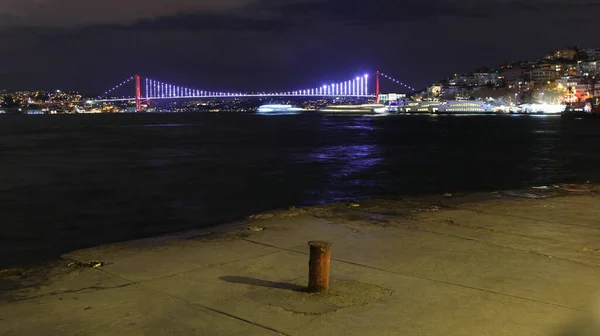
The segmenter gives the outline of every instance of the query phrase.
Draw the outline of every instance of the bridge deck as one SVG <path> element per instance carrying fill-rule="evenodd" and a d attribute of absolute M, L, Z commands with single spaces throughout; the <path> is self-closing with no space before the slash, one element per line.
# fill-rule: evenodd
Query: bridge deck
<path fill-rule="evenodd" d="M 317 98 L 335 98 L 339 97 L 360 98 L 375 98 L 375 95 L 304 95 L 282 94 L 233 94 L 229 95 L 205 95 L 189 96 L 167 97 L 143 97 L 139 99 L 144 100 L 162 100 L 185 99 L 202 99 L 225 98 L 255 98 L 276 97 L 280 97 Z M 126 101 L 130 101 L 138 99 L 135 97 L 129 97 L 127 98 L 112 98 L 92 100 L 94 102 Z"/>

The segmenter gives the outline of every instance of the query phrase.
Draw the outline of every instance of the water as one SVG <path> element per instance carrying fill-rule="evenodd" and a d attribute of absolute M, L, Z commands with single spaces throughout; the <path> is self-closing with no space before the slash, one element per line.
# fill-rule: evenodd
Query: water
<path fill-rule="evenodd" d="M 600 181 L 600 120 L 564 120 L 558 117 L 469 116 L 465 117 L 400 116 L 377 118 L 306 115 L 290 116 L 263 116 L 229 113 L 196 113 L 192 114 L 145 114 L 34 116 L 0 116 L 0 267 L 52 259 L 65 252 L 106 243 L 156 235 L 221 223 L 270 209 L 368 197 L 513 188 L 562 182 Z"/>

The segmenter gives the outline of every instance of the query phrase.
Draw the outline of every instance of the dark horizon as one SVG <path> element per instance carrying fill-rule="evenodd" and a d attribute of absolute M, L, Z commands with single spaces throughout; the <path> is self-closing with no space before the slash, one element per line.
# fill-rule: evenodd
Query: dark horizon
<path fill-rule="evenodd" d="M 512 1 L 496 0 L 485 3 L 470 0 L 454 1 L 435 0 L 424 3 L 415 0 L 402 3 L 384 0 L 346 2 L 341 0 L 229 0 L 196 2 L 191 0 L 159 1 L 123 1 L 109 0 L 102 3 L 81 3 L 76 0 L 11 0 L 0 11 L 0 34 L 5 42 L 0 48 L 5 60 L 0 75 L 0 88 L 11 90 L 75 90 L 90 94 L 97 94 L 136 73 L 168 82 L 200 89 L 240 91 L 292 90 L 346 79 L 358 74 L 383 71 L 419 89 L 456 72 L 468 72 L 482 66 L 498 66 L 506 61 L 539 59 L 556 49 L 577 45 L 582 48 L 596 48 L 583 32 L 592 31 L 594 16 L 600 6 L 600 1 Z M 384 91 L 402 91 L 391 83 L 382 81 Z"/>

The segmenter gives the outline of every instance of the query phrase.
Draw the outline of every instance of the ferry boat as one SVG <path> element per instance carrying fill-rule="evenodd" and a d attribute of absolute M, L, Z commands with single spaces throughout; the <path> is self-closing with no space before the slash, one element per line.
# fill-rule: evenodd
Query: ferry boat
<path fill-rule="evenodd" d="M 392 103 L 390 104 L 382 107 L 378 107 L 374 109 L 374 112 L 380 114 L 394 114 L 400 112 L 400 106 L 396 103 Z"/>
<path fill-rule="evenodd" d="M 329 113 L 354 114 L 359 113 L 363 114 L 374 113 L 385 113 L 385 105 L 381 104 L 363 104 L 361 105 L 331 105 L 318 109 L 318 112 L 325 113 Z"/>
<path fill-rule="evenodd" d="M 294 107 L 293 105 L 275 104 L 267 104 L 265 105 L 261 105 L 257 110 L 257 114 L 274 115 L 297 114 L 301 112 L 303 108 Z"/>
<path fill-rule="evenodd" d="M 584 117 L 600 117 L 600 98 L 592 98 L 582 102 L 578 103 L 567 106 L 561 114 L 561 116 L 566 117 L 571 117 L 575 118 Z"/>
<path fill-rule="evenodd" d="M 451 100 L 449 101 L 445 101 L 440 105 L 432 108 L 434 113 L 464 114 L 469 114 L 490 113 L 494 111 L 494 106 L 485 102 L 481 101 L 459 100 Z"/>
<path fill-rule="evenodd" d="M 399 112 L 410 113 L 434 113 L 434 110 L 443 103 L 440 101 L 421 101 L 419 102 L 410 102 L 398 108 Z"/>

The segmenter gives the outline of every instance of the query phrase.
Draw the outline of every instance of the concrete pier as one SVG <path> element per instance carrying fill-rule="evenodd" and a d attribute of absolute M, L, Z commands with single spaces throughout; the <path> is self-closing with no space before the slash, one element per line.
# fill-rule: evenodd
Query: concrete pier
<path fill-rule="evenodd" d="M 341 203 L 261 214 L 212 232 L 190 233 L 174 238 L 156 238 L 98 247 L 74 252 L 46 265 L 0 271 L 0 335 L 378 335 L 508 335 L 512 336 L 557 335 L 600 335 L 600 301 L 596 295 L 600 287 L 600 196 L 594 185 L 488 193 L 404 198 Z M 331 241 L 336 251 L 331 257 L 329 294 L 308 293 L 307 241 Z"/>

